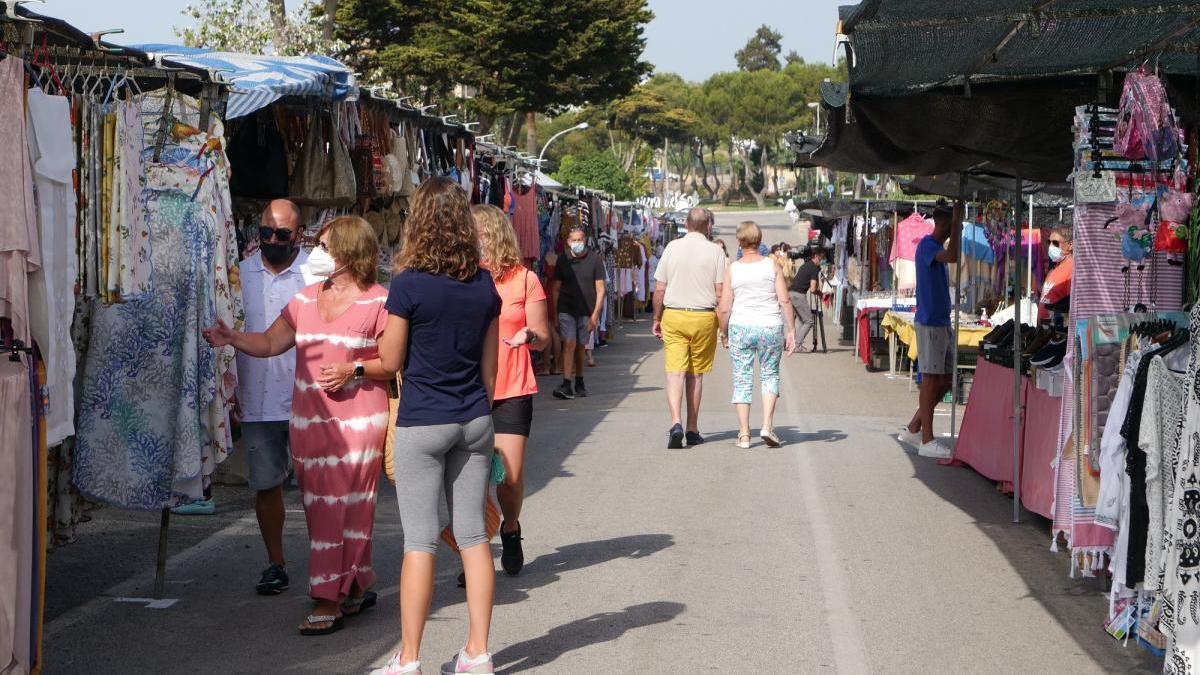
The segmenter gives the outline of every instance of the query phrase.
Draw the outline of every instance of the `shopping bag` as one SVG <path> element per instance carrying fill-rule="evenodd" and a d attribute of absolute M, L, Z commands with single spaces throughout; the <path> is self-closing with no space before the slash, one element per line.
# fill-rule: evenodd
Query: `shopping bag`
<path fill-rule="evenodd" d="M 295 167 L 291 183 L 291 200 L 298 204 L 321 207 L 351 206 L 356 197 L 356 187 L 353 164 L 349 152 L 338 133 L 330 111 L 318 110 L 311 115 L 308 130 Z"/>

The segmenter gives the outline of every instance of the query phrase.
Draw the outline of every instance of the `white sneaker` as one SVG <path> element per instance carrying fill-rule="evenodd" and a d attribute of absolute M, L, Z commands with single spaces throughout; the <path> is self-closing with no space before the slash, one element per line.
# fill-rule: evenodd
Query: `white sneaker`
<path fill-rule="evenodd" d="M 906 427 L 903 427 L 897 437 L 897 440 L 903 444 L 908 445 L 914 448 L 919 448 L 922 444 L 922 438 L 921 434 L 912 432 Z"/>
<path fill-rule="evenodd" d="M 404 664 L 400 663 L 401 654 L 398 651 L 385 666 L 371 671 L 370 675 L 421 675 L 421 665 L 419 661 L 414 661 Z"/>
<path fill-rule="evenodd" d="M 494 675 L 494 668 L 490 653 L 482 653 L 473 658 L 468 657 L 464 648 L 450 661 L 442 665 L 441 670 L 442 675 Z"/>
<path fill-rule="evenodd" d="M 918 455 L 929 458 L 942 459 L 950 459 L 953 455 L 952 449 L 942 444 L 935 439 L 927 443 L 920 445 L 918 451 Z"/>

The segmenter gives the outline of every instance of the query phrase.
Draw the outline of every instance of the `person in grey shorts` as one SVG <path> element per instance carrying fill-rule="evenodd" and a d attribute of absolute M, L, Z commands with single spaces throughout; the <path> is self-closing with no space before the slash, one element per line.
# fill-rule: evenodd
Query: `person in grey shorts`
<path fill-rule="evenodd" d="M 917 307 L 914 320 L 917 334 L 918 366 L 921 376 L 919 407 L 907 426 L 902 429 L 898 437 L 901 442 L 917 447 L 920 456 L 941 459 L 951 458 L 954 451 L 936 440 L 933 429 L 934 412 L 938 404 L 952 388 L 955 371 L 953 348 L 955 337 L 951 324 L 951 301 L 947 265 L 958 262 L 962 228 L 955 209 L 940 199 L 934 214 L 934 231 L 920 241 L 916 250 L 916 293 Z M 942 246 L 949 238 L 949 247 Z"/>
<path fill-rule="evenodd" d="M 602 261 L 598 253 L 588 251 L 584 230 L 574 227 L 568 235 L 568 256 L 559 258 L 552 281 L 553 304 L 558 310 L 558 325 L 563 345 L 563 383 L 552 392 L 557 399 L 568 399 L 588 396 L 583 375 L 586 348 L 592 334 L 598 327 L 605 295 L 605 275 Z"/>
<path fill-rule="evenodd" d="M 445 495 L 465 575 L 469 623 L 469 640 L 441 672 L 488 675 L 494 671 L 488 647 L 495 579 L 495 571 L 484 516 L 494 445 L 494 430 L 491 413 L 497 374 L 501 301 L 491 274 L 480 266 L 480 248 L 466 193 L 457 183 L 445 178 L 430 178 L 414 194 L 405 247 L 397 261 L 386 304 L 388 323 L 378 345 L 383 366 L 403 369 L 403 381 L 393 446 L 397 496 L 404 539 L 404 555 L 400 578 L 401 645 L 388 664 L 372 672 L 376 675 L 420 674 L 420 646 L 433 592 L 441 494 Z"/>
<path fill-rule="evenodd" d="M 261 595 L 277 595 L 289 587 L 283 544 L 283 528 L 285 517 L 283 486 L 290 473 L 289 422 L 295 376 L 295 349 L 264 360 L 237 353 L 238 379 L 237 397 L 242 431 L 241 446 L 246 454 L 249 487 L 256 492 L 255 511 L 268 558 L 268 566 L 262 573 L 255 590 Z M 300 216 L 295 205 L 285 199 L 270 202 L 263 215 L 259 232 L 259 250 L 239 263 L 246 332 L 264 332 L 277 319 L 288 302 L 307 285 L 300 267 L 307 262 L 307 255 L 299 246 Z"/>

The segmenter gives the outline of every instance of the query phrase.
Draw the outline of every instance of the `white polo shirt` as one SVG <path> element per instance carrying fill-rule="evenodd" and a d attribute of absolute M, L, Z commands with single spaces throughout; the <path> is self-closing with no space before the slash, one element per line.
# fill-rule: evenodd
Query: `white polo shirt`
<path fill-rule="evenodd" d="M 238 397 L 244 422 L 289 421 L 295 374 L 295 349 L 265 360 L 237 353 L 237 365 L 239 378 Z M 307 260 L 308 254 L 301 248 L 290 267 L 277 275 L 264 266 L 260 250 L 239 263 L 245 318 L 245 332 L 265 332 L 274 322 L 291 299 L 307 286 L 301 267 Z"/>

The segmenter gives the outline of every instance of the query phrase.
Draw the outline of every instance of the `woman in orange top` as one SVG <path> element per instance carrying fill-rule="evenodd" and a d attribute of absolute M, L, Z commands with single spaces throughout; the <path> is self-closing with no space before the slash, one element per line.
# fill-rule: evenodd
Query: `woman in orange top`
<path fill-rule="evenodd" d="M 522 264 L 515 231 L 506 214 L 494 206 L 478 205 L 471 208 L 480 241 L 483 266 L 491 271 L 502 305 L 499 322 L 500 350 L 498 356 L 496 386 L 492 414 L 495 431 L 495 445 L 505 468 L 505 480 L 496 489 L 504 519 L 500 531 L 502 547 L 501 565 L 509 575 L 518 575 L 524 563 L 519 518 L 524 496 L 523 462 L 533 416 L 533 395 L 538 391 L 529 350 L 543 350 L 549 343 L 546 295 L 537 276 Z"/>

